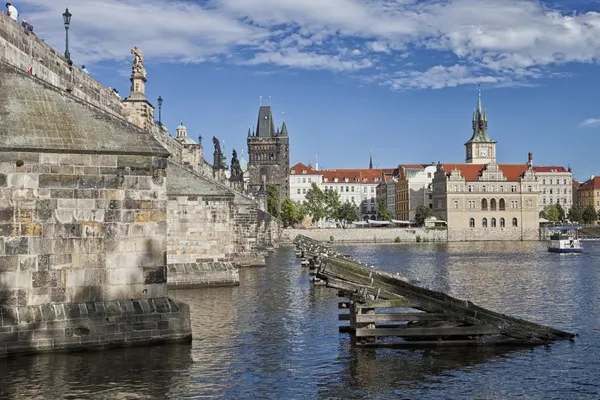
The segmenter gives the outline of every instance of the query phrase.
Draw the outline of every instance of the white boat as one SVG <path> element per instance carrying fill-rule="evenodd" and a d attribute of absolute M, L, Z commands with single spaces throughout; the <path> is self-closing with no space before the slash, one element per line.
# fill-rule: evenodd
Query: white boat
<path fill-rule="evenodd" d="M 565 253 L 579 253 L 583 252 L 583 247 L 578 236 L 578 227 L 574 226 L 564 226 L 562 227 L 556 227 L 552 228 L 554 232 L 550 235 L 550 244 L 548 247 L 548 252 Z"/>

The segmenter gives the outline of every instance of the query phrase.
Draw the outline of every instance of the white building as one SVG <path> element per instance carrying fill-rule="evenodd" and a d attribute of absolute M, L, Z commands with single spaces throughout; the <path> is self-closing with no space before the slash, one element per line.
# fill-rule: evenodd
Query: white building
<path fill-rule="evenodd" d="M 322 184 L 323 180 L 323 176 L 321 172 L 312 168 L 310 164 L 307 166 L 302 163 L 298 163 L 290 168 L 289 180 L 290 192 L 290 199 L 295 202 L 303 203 L 306 199 L 306 194 L 311 187 L 312 183 L 316 183 L 321 190 L 325 190 Z"/>
<path fill-rule="evenodd" d="M 306 194 L 310 188 L 312 183 L 316 183 L 321 190 L 329 189 L 339 193 L 340 201 L 354 203 L 357 208 L 357 212 L 361 220 L 377 219 L 376 189 L 381 180 L 381 177 L 384 172 L 391 173 L 393 169 L 350 169 L 328 170 L 317 170 L 298 162 L 297 164 L 290 168 L 289 182 L 290 188 L 290 197 L 292 201 L 304 202 L 306 199 Z"/>
<path fill-rule="evenodd" d="M 554 204 L 560 204 L 566 215 L 569 211 L 573 204 L 572 181 L 572 173 L 570 169 L 566 169 L 561 166 L 532 166 L 539 185 L 540 191 L 538 203 L 539 211 L 542 211 L 547 205 Z"/>

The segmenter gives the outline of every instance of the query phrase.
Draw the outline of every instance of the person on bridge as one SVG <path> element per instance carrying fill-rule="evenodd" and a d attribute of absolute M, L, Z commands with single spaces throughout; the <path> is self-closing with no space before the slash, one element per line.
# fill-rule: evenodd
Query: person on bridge
<path fill-rule="evenodd" d="M 7 15 L 11 17 L 14 21 L 18 21 L 18 12 L 16 8 L 10 3 L 6 3 L 6 7 L 8 11 L 7 10 Z"/>

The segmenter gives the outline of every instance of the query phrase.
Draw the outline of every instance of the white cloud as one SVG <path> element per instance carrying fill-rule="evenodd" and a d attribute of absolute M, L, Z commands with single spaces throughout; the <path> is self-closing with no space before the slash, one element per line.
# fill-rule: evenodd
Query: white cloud
<path fill-rule="evenodd" d="M 329 69 L 333 71 L 357 71 L 372 68 L 384 72 L 394 80 L 389 84 L 395 88 L 438 88 L 480 82 L 508 84 L 512 81 L 530 80 L 555 74 L 555 65 L 596 62 L 600 57 L 600 14 L 596 12 L 562 13 L 536 0 L 297 0 L 209 0 L 202 5 L 191 0 L 79 0 L 70 5 L 73 16 L 71 32 L 72 53 L 77 61 L 88 63 L 105 59 L 129 60 L 129 49 L 135 45 L 141 46 L 148 59 L 179 62 L 199 62 L 225 59 L 229 62 L 273 65 L 304 69 Z M 62 4 L 47 0 L 20 0 L 23 11 L 42 37 L 55 46 L 62 48 L 64 31 L 60 19 Z M 398 72 L 390 60 L 411 56 L 422 69 Z M 343 53 L 342 48 L 357 49 Z"/>
<path fill-rule="evenodd" d="M 600 118 L 588 118 L 580 123 L 580 127 L 596 127 L 600 126 Z"/>

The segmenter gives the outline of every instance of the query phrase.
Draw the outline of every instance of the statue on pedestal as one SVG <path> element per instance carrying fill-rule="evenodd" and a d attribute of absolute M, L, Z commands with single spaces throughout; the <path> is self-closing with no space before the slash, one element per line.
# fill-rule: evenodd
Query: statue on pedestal
<path fill-rule="evenodd" d="M 239 180 L 242 176 L 242 172 L 239 161 L 237 157 L 237 153 L 235 149 L 233 149 L 232 159 L 231 164 L 231 175 L 230 180 Z"/>
<path fill-rule="evenodd" d="M 132 71 L 132 76 L 140 75 L 141 74 L 145 79 L 146 75 L 146 71 L 144 65 L 144 59 L 143 52 L 136 46 L 132 49 L 131 50 L 131 54 L 135 57 L 133 62 Z"/>

